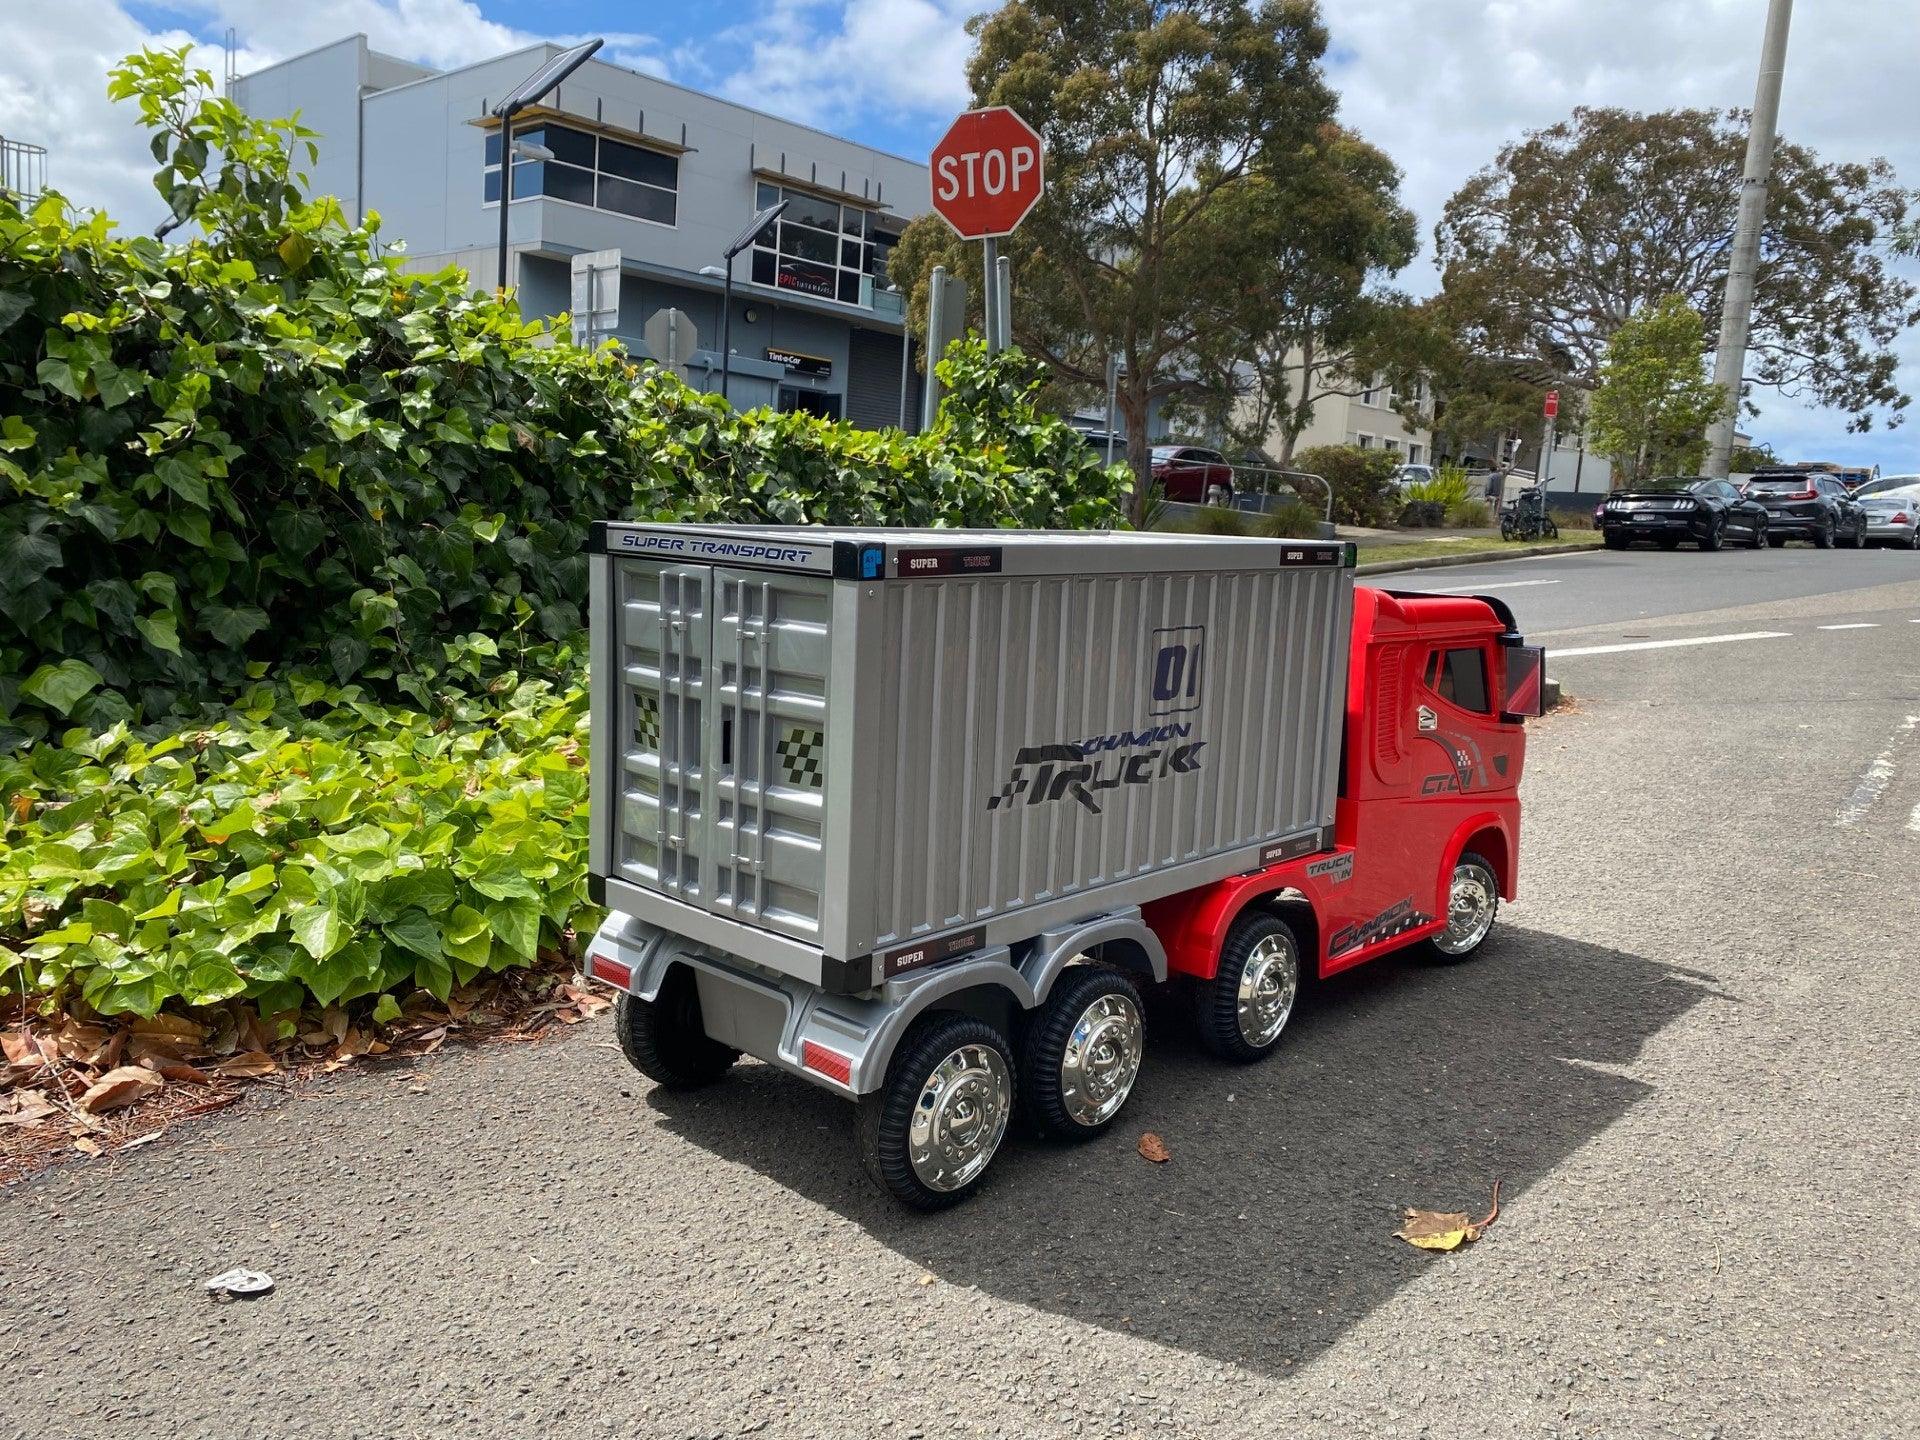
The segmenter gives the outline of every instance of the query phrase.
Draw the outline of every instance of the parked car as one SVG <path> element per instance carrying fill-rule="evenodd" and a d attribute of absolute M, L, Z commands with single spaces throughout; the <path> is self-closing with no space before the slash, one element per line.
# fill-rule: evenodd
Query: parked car
<path fill-rule="evenodd" d="M 1920 475 L 1888 476 L 1869 482 L 1852 497 L 1866 511 L 1868 523 L 1867 540 L 1898 544 L 1910 549 L 1920 549 Z"/>
<path fill-rule="evenodd" d="M 1430 465 L 1415 463 L 1410 463 L 1399 466 L 1392 477 L 1392 483 L 1397 490 L 1404 491 L 1409 485 L 1429 483 L 1436 478 L 1436 468 Z"/>
<path fill-rule="evenodd" d="M 1652 541 L 1664 549 L 1676 549 L 1683 540 L 1696 543 L 1702 551 L 1717 551 L 1727 540 L 1738 540 L 1757 550 L 1767 542 L 1771 517 L 1765 505 L 1745 496 L 1728 481 L 1704 477 L 1660 477 L 1637 488 L 1611 494 L 1596 514 L 1606 547 L 1619 550 L 1638 540 Z"/>
<path fill-rule="evenodd" d="M 1823 549 L 1838 544 L 1856 548 L 1865 544 L 1868 525 L 1866 512 L 1849 494 L 1843 481 L 1829 472 L 1797 468 L 1756 472 L 1743 493 L 1765 507 L 1769 513 L 1767 540 L 1774 546 L 1783 545 L 1789 538 L 1800 537 Z"/>
<path fill-rule="evenodd" d="M 1184 445 L 1162 445 L 1153 447 L 1151 454 L 1151 474 L 1169 500 L 1205 504 L 1210 489 L 1217 487 L 1231 494 L 1233 487 L 1233 469 L 1219 451 L 1203 447 Z"/>

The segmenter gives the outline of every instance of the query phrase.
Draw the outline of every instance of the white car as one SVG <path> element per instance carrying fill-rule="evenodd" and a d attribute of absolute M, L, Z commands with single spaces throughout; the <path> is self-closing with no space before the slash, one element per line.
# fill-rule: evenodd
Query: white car
<path fill-rule="evenodd" d="M 1868 482 L 1855 491 L 1853 497 L 1867 513 L 1866 541 L 1897 544 L 1909 549 L 1920 549 L 1920 475 L 1885 476 Z"/>

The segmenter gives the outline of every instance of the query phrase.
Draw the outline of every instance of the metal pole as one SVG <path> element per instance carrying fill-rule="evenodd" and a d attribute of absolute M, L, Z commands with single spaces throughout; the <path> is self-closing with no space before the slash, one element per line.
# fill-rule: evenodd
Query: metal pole
<path fill-rule="evenodd" d="M 721 339 L 722 355 L 722 384 L 721 393 L 724 402 L 730 403 L 730 342 L 732 275 L 733 256 L 726 259 L 723 287 Z"/>
<path fill-rule="evenodd" d="M 1544 438 L 1540 461 L 1535 483 L 1544 487 L 1549 481 L 1557 426 L 1556 417 L 1548 417 L 1545 422 Z"/>
<path fill-rule="evenodd" d="M 902 328 L 899 415 L 898 428 L 904 433 L 907 429 L 909 387 L 910 383 L 910 362 L 911 336 L 907 318 L 903 313 L 902 320 Z"/>
<path fill-rule="evenodd" d="M 997 243 L 995 238 L 989 237 L 983 241 L 984 250 L 983 269 L 983 325 L 988 355 L 998 353 L 999 333 L 997 311 Z"/>
<path fill-rule="evenodd" d="M 509 229 L 508 222 L 512 191 L 512 139 L 513 113 L 502 115 L 501 134 L 501 172 L 497 283 L 497 291 L 503 298 L 507 287 Z"/>
<path fill-rule="evenodd" d="M 1011 257 L 1001 255 L 996 258 L 995 281 L 997 290 L 996 317 L 999 327 L 997 340 L 999 349 L 1007 349 L 1012 347 L 1011 303 Z"/>
<path fill-rule="evenodd" d="M 1119 366 L 1119 355 L 1109 354 L 1106 367 L 1107 390 L 1106 413 L 1106 465 L 1111 467 L 1114 462 L 1113 454 L 1115 437 L 1117 385 Z"/>
<path fill-rule="evenodd" d="M 1769 0 L 1760 68 L 1747 145 L 1737 223 L 1729 265 L 1714 377 L 1725 393 L 1722 414 L 1709 429 L 1706 474 L 1717 479 L 1728 477 L 1748 340 L 1756 273 L 1765 219 L 1781 89 L 1793 0 Z"/>
<path fill-rule="evenodd" d="M 947 333 L 945 311 L 948 287 L 946 267 L 937 265 L 932 272 L 928 299 L 927 350 L 923 389 L 921 430 L 931 429 L 937 416 L 939 401 L 939 381 L 936 371 L 936 363 L 942 357 L 936 353 L 941 337 Z"/>

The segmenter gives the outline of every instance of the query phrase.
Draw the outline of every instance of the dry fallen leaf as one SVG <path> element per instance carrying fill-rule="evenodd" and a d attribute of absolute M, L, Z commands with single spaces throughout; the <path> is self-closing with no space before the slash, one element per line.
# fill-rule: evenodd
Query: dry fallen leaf
<path fill-rule="evenodd" d="M 136 1066 L 124 1066 L 108 1071 L 83 1093 L 79 1101 L 80 1108 L 90 1113 L 98 1113 L 124 1107 L 157 1092 L 165 1086 L 162 1077 L 150 1070 Z"/>
<path fill-rule="evenodd" d="M 1139 1153 L 1144 1159 L 1157 1164 L 1163 1164 L 1171 1160 L 1171 1153 L 1162 1138 L 1156 1132 L 1146 1132 L 1141 1137 L 1137 1148 Z"/>
<path fill-rule="evenodd" d="M 1500 1180 L 1495 1178 L 1490 1211 L 1483 1219 L 1476 1221 L 1464 1213 L 1430 1211 L 1409 1207 L 1405 1210 L 1402 1228 L 1394 1235 L 1419 1248 L 1440 1251 L 1450 1251 L 1477 1240 L 1499 1217 Z"/>
<path fill-rule="evenodd" d="M 92 1157 L 98 1157 L 103 1154 L 103 1149 L 99 1144 L 88 1136 L 83 1135 L 73 1139 L 73 1148 Z"/>
<path fill-rule="evenodd" d="M 43 1062 L 43 1053 L 34 1037 L 24 1031 L 8 1031 L 0 1034 L 0 1049 L 9 1065 L 25 1069 L 38 1068 Z"/>
<path fill-rule="evenodd" d="M 58 1108 L 37 1092 L 21 1092 L 14 1094 L 0 1095 L 0 1125 L 23 1126 L 33 1124 L 59 1113 Z"/>
<path fill-rule="evenodd" d="M 140 1062 L 166 1079 L 199 1085 L 212 1084 L 213 1077 L 206 1072 L 182 1060 L 157 1055 L 144 1057 Z"/>
<path fill-rule="evenodd" d="M 61 1058 L 80 1063 L 91 1063 L 106 1049 L 112 1034 L 105 1026 L 78 1021 L 69 1017 L 52 1036 Z"/>
<path fill-rule="evenodd" d="M 274 1073 L 278 1067 L 271 1056 L 260 1050 L 251 1050 L 238 1053 L 212 1067 L 219 1074 L 233 1077 L 254 1078 Z"/>

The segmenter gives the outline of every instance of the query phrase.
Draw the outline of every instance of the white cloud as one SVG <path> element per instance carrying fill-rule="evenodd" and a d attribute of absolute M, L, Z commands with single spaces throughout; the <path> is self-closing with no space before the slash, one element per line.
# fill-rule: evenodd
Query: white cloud
<path fill-rule="evenodd" d="M 968 96 L 964 73 L 972 42 L 963 27 L 968 16 L 994 6 L 988 0 L 774 0 L 751 19 L 715 38 L 749 42 L 747 63 L 722 83 L 719 91 L 733 99 L 804 122 L 823 125 L 843 124 L 852 117 L 942 114 L 964 109 Z"/>

